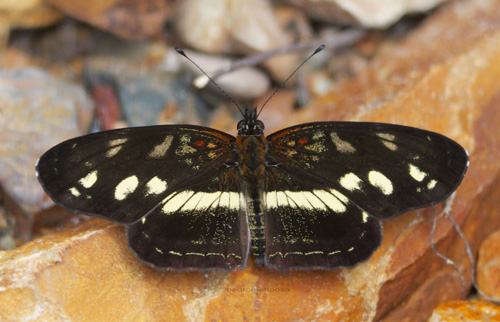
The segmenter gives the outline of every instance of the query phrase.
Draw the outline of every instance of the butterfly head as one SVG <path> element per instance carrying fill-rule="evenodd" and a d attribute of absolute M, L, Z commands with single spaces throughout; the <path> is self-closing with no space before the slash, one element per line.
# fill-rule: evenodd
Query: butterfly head
<path fill-rule="evenodd" d="M 238 135 L 243 136 L 255 136 L 262 135 L 264 130 L 264 125 L 262 121 L 258 120 L 258 114 L 255 108 L 248 109 L 250 108 L 245 108 L 244 119 L 239 122 L 237 126 Z"/>

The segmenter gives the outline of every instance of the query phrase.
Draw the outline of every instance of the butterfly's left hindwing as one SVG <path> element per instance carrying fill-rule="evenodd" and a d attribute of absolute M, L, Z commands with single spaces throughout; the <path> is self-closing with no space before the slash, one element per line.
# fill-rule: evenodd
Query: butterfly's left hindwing
<path fill-rule="evenodd" d="M 240 186 L 235 168 L 227 167 L 226 163 L 231 161 L 233 137 L 215 130 L 194 126 L 154 126 L 122 129 L 91 134 L 66 141 L 47 151 L 40 159 L 37 165 L 38 177 L 42 185 L 55 202 L 64 207 L 85 214 L 100 217 L 127 225 L 129 244 L 141 259 L 156 266 L 174 269 L 198 269 L 211 268 L 232 269 L 244 266 L 247 260 L 249 244 L 245 209 L 241 207 Z"/>

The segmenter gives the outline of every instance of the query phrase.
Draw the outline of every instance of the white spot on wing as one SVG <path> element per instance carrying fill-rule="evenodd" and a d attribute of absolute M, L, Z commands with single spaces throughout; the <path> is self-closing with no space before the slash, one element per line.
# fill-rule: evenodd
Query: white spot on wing
<path fill-rule="evenodd" d="M 122 146 L 117 146 L 115 147 L 114 147 L 110 149 L 106 152 L 105 156 L 108 158 L 114 157 L 122 148 Z"/>
<path fill-rule="evenodd" d="M 314 131 L 313 140 L 315 140 L 315 141 L 320 139 L 324 137 L 325 137 L 325 133 L 323 131 L 319 130 L 315 132 Z"/>
<path fill-rule="evenodd" d="M 352 145 L 352 144 L 339 138 L 339 137 L 336 132 L 331 132 L 330 135 L 333 143 L 335 144 L 336 148 L 339 152 L 346 153 L 352 153 L 356 151 L 356 150 Z"/>
<path fill-rule="evenodd" d="M 385 133 L 376 133 L 377 136 L 383 139 L 382 142 L 387 148 L 393 151 L 396 151 L 398 147 L 397 146 L 397 145 L 392 142 L 387 142 L 390 141 L 394 141 L 395 137 L 393 134 Z"/>
<path fill-rule="evenodd" d="M 139 183 L 137 176 L 133 175 L 123 180 L 116 186 L 115 191 L 115 199 L 120 200 L 124 200 L 129 194 L 134 192 L 137 187 Z"/>
<path fill-rule="evenodd" d="M 98 178 L 97 174 L 97 170 L 94 170 L 86 175 L 86 176 L 80 179 L 79 182 L 84 188 L 89 188 L 93 186 L 97 180 Z"/>
<path fill-rule="evenodd" d="M 361 179 L 356 175 L 353 173 L 349 173 L 345 175 L 339 180 L 340 185 L 346 189 L 350 191 L 357 190 L 361 189 L 360 188 Z"/>
<path fill-rule="evenodd" d="M 379 189 L 383 194 L 388 195 L 392 194 L 393 190 L 393 186 L 391 181 L 384 175 L 377 171 L 373 170 L 368 173 L 368 179 L 370 183 L 371 184 Z"/>
<path fill-rule="evenodd" d="M 187 200 L 186 201 L 182 208 L 182 210 L 202 209 L 206 209 L 212 205 L 212 204 L 218 196 L 216 196 L 213 194 L 209 194 L 205 195 L 204 193 L 195 193 Z M 205 204 L 203 205 L 199 204 L 204 198 Z"/>
<path fill-rule="evenodd" d="M 119 145 L 121 145 L 127 142 L 129 140 L 126 138 L 119 138 L 121 139 L 117 139 L 111 140 L 109 141 L 108 146 L 111 147 Z"/>
<path fill-rule="evenodd" d="M 197 150 L 191 146 L 190 147 L 189 143 L 191 140 L 191 136 L 189 135 L 182 135 L 180 139 L 181 143 L 177 149 L 176 152 L 177 155 L 182 156 L 195 153 Z"/>
<path fill-rule="evenodd" d="M 146 184 L 146 188 L 147 190 L 146 195 L 157 194 L 155 195 L 160 194 L 164 192 L 167 188 L 167 182 L 158 178 L 159 177 L 155 176 Z"/>
<path fill-rule="evenodd" d="M 319 190 L 314 190 L 313 193 L 320 198 L 324 205 L 329 208 L 338 213 L 344 213 L 347 209 L 345 205 L 348 201 L 347 197 L 346 197 L 339 192 L 333 189 L 329 191 Z"/>
<path fill-rule="evenodd" d="M 240 198 L 238 193 L 228 192 L 230 193 L 226 192 L 220 196 L 219 205 L 230 209 L 239 209 L 240 205 Z"/>
<path fill-rule="evenodd" d="M 77 189 L 74 187 L 73 187 L 69 189 L 70 192 L 73 196 L 78 197 L 81 195 L 81 194 L 78 189 Z"/>
<path fill-rule="evenodd" d="M 147 155 L 152 158 L 160 158 L 165 156 L 168 150 L 169 149 L 173 139 L 173 136 L 169 135 L 170 136 L 166 136 L 163 142 L 159 144 L 154 146 L 153 150 Z"/>
<path fill-rule="evenodd" d="M 430 190 L 434 189 L 435 185 L 436 187 L 437 181 L 433 179 L 432 180 L 431 179 L 427 185 L 427 188 Z"/>
<path fill-rule="evenodd" d="M 238 193 L 234 192 L 212 192 L 214 193 L 204 192 L 184 191 L 173 196 L 167 197 L 163 202 L 162 211 L 166 214 L 174 213 L 178 210 L 187 211 L 204 211 L 210 208 L 222 207 L 234 210 L 239 210 L 240 199 Z"/>
<path fill-rule="evenodd" d="M 397 145 L 393 144 L 395 143 L 384 141 L 381 142 L 386 146 L 386 147 L 392 151 L 396 151 L 397 149 Z"/>
<path fill-rule="evenodd" d="M 266 206 L 271 209 L 281 207 L 286 207 L 286 206 L 312 210 L 312 209 L 323 210 L 332 210 L 338 213 L 342 213 L 347 210 L 346 205 L 349 201 L 348 198 L 336 190 L 332 189 L 328 191 L 324 190 L 302 191 L 274 191 L 266 193 Z"/>
<path fill-rule="evenodd" d="M 178 193 L 173 196 L 169 196 L 163 201 L 164 205 L 162 209 L 163 213 L 169 213 L 177 211 L 180 208 L 185 204 L 187 200 L 189 200 L 194 193 L 194 191 L 183 191 L 179 193 Z"/>
<path fill-rule="evenodd" d="M 409 164 L 409 172 L 411 177 L 417 181 L 420 182 L 428 175 L 427 173 L 422 171 L 416 166 L 412 164 Z"/>
<path fill-rule="evenodd" d="M 396 137 L 392 134 L 386 133 L 376 133 L 377 136 L 384 139 L 391 141 L 393 141 L 395 138 Z"/>
<path fill-rule="evenodd" d="M 107 158 L 110 158 L 114 156 L 122 149 L 122 145 L 128 141 L 128 139 L 126 138 L 122 138 L 118 139 L 111 140 L 108 142 L 108 146 L 112 149 L 110 149 L 105 154 Z"/>

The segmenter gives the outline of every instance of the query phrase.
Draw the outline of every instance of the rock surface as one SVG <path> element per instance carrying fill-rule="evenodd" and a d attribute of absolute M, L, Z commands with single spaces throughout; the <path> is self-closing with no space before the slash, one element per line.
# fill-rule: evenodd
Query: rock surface
<path fill-rule="evenodd" d="M 24 208 L 27 214 L 34 212 L 43 208 L 44 194 L 35 176 L 35 164 L 41 154 L 54 145 L 64 140 L 82 134 L 88 128 L 91 118 L 90 113 L 92 106 L 82 87 L 70 84 L 60 80 L 43 71 L 33 68 L 6 70 L 0 72 L 0 126 L 2 130 L 0 134 L 0 183 L 8 195 Z"/>
<path fill-rule="evenodd" d="M 456 301 L 454 302 L 449 302 L 442 304 L 435 309 L 429 321 L 430 322 L 444 322 L 448 321 L 459 322 L 469 322 L 500 321 L 500 307 L 487 303 L 476 301 L 464 302 L 466 301 Z"/>
<path fill-rule="evenodd" d="M 77 19 L 99 27 L 105 29 L 122 37 L 130 39 L 143 39 L 160 33 L 168 12 L 167 2 L 160 0 L 150 0 L 146 1 L 138 0 L 89 0 L 85 1 L 51 0 L 47 0 L 46 2 Z"/>
<path fill-rule="evenodd" d="M 272 8 L 268 2 L 263 0 L 253 0 L 233 1 L 217 0 L 209 2 L 201 0 L 188 0 L 180 3 L 176 23 L 176 28 L 183 41 L 193 48 L 211 53 L 243 53 L 248 55 L 266 51 L 284 46 L 291 43 L 291 38 L 276 21 Z M 264 65 L 268 68 L 275 78 L 282 81 L 292 72 L 297 65 L 296 55 L 281 55 L 265 61 Z"/>
<path fill-rule="evenodd" d="M 424 12 L 433 8 L 445 0 L 384 0 L 380 1 L 362 0 L 353 0 L 349 1 L 335 0 L 288 0 L 307 12 L 307 14 L 313 18 L 341 24 L 351 24 L 377 28 L 387 27 L 399 20 L 403 15 L 413 13 Z"/>
<path fill-rule="evenodd" d="M 479 255 L 477 265 L 477 275 L 476 275 L 478 287 L 485 295 L 496 299 L 500 299 L 500 230 L 498 230 L 489 236 L 483 241 L 479 250 Z"/>
<path fill-rule="evenodd" d="M 63 14 L 58 10 L 48 5 L 43 0 L 32 0 L 28 1 L 0 1 L 0 44 L 2 51 L 7 43 L 9 34 L 12 29 L 21 28 L 30 28 L 50 26 L 63 18 Z"/>
<path fill-rule="evenodd" d="M 457 273 L 431 251 L 429 237 L 434 212 L 433 208 L 412 212 L 384 222 L 384 239 L 381 246 L 369 260 L 353 268 L 331 272 L 319 271 L 279 273 L 250 265 L 247 269 L 230 273 L 212 272 L 171 273 L 155 271 L 140 263 L 127 247 L 123 228 L 98 220 L 34 241 L 14 250 L 0 253 L 0 317 L 5 320 L 74 321 L 81 320 L 150 321 L 271 321 L 378 321 L 426 321 L 439 303 L 461 297 L 461 282 Z M 296 115 L 287 115 L 280 127 L 312 120 L 355 120 L 391 122 L 415 126 L 439 132 L 456 140 L 469 150 L 472 165 L 455 196 L 446 202 L 449 212 L 461 226 L 475 254 L 485 236 L 500 228 L 500 188 L 497 184 L 500 165 L 497 161 L 500 154 L 500 115 L 497 111 L 500 99 L 500 3 L 494 0 L 474 1 L 451 1 L 401 43 L 382 51 L 365 72 L 350 81 L 339 84 L 333 91 Z M 438 250 L 453 259 L 470 286 L 470 266 L 462 243 L 446 218 L 440 217 L 434 237 Z"/>

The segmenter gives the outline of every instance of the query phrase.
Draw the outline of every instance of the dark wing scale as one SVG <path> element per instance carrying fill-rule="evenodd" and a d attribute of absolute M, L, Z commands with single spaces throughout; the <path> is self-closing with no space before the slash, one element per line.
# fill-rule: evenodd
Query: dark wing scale
<path fill-rule="evenodd" d="M 267 156 L 266 185 L 266 264 L 273 268 L 284 270 L 292 268 L 325 268 L 332 269 L 343 266 L 351 266 L 369 257 L 380 243 L 381 235 L 379 219 L 385 219 L 410 210 L 438 203 L 446 198 L 458 187 L 468 167 L 468 156 L 466 151 L 455 142 L 437 133 L 396 125 L 376 123 L 327 122 L 298 125 L 275 133 L 267 137 L 269 145 Z"/>
<path fill-rule="evenodd" d="M 230 168 L 211 181 L 204 184 L 191 187 L 187 190 L 176 192 L 169 196 L 165 202 L 142 220 L 127 226 L 127 233 L 130 246 L 141 259 L 159 268 L 165 268 L 171 270 L 187 270 L 220 269 L 227 270 L 246 267 L 250 243 L 249 238 L 249 231 L 245 208 L 241 206 L 240 184 L 237 180 L 238 176 L 236 168 Z"/>
<path fill-rule="evenodd" d="M 156 208 L 170 193 L 188 188 L 193 185 L 209 181 L 226 169 L 225 164 L 233 154 L 229 145 L 233 142 L 234 137 L 212 129 L 195 126 L 156 126 L 121 129 L 91 134 L 66 141 L 52 148 L 41 157 L 37 165 L 37 174 L 40 182 L 48 194 L 57 204 L 71 210 L 125 224 L 135 222 Z"/>
<path fill-rule="evenodd" d="M 298 269 L 332 268 L 352 266 L 370 257 L 374 250 L 380 245 L 382 234 L 381 224 L 378 220 L 365 214 L 357 207 L 336 191 L 329 189 L 321 189 L 316 186 L 299 181 L 293 178 L 278 167 L 268 169 L 266 174 L 267 178 L 265 203 L 266 207 L 266 220 L 265 224 L 266 246 L 265 262 L 267 267 L 279 270 Z"/>
<path fill-rule="evenodd" d="M 278 168 L 302 182 L 337 189 L 359 207 L 374 217 L 381 219 L 389 218 L 407 211 L 435 204 L 447 198 L 459 185 L 468 167 L 468 154 L 461 146 L 452 140 L 437 133 L 414 128 L 390 124 L 353 122 L 325 122 L 305 124 L 280 131 L 267 137 L 270 144 L 268 158 L 278 164 Z"/>

